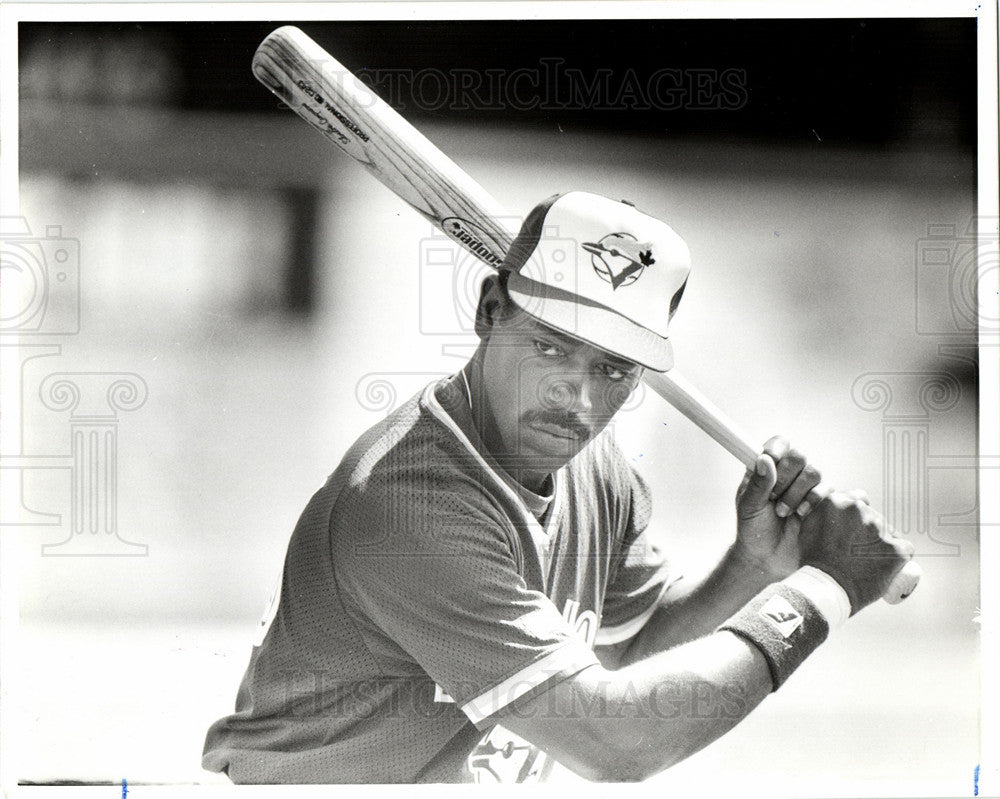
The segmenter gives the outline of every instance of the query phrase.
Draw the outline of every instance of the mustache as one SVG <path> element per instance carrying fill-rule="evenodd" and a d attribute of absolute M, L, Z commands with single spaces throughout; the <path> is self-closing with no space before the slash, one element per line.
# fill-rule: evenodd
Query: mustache
<path fill-rule="evenodd" d="M 569 431 L 579 440 L 585 440 L 591 436 L 591 428 L 579 416 L 569 411 L 554 409 L 534 409 L 523 413 L 522 422 L 528 424 L 539 422 L 560 427 Z"/>

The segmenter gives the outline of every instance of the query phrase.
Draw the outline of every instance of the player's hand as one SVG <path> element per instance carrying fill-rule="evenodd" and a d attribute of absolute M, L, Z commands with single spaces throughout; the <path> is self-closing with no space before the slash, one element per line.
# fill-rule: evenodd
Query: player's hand
<path fill-rule="evenodd" d="M 802 564 L 816 567 L 833 577 L 844 589 L 851 601 L 852 615 L 882 596 L 895 576 L 913 556 L 914 548 L 910 542 L 893 535 L 878 512 L 871 508 L 863 491 L 830 493 L 802 522 L 799 536 Z"/>
<path fill-rule="evenodd" d="M 811 510 L 805 496 L 821 482 L 821 474 L 801 453 L 790 447 L 788 440 L 776 436 L 766 442 L 753 470 L 748 470 L 737 492 L 737 548 L 741 555 L 772 580 L 781 580 L 801 566 L 798 540 L 801 517 Z"/>

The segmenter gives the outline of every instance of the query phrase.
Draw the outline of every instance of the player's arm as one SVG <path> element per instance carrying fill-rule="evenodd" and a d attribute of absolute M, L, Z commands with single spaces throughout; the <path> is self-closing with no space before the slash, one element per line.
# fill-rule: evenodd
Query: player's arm
<path fill-rule="evenodd" d="M 641 780 L 676 763 L 715 740 L 742 720 L 824 640 L 831 626 L 878 599 L 912 555 L 912 545 L 888 534 L 880 517 L 864 502 L 847 493 L 830 494 L 803 520 L 799 536 L 805 568 L 768 587 L 724 623 L 719 631 L 612 671 L 600 666 L 588 667 L 544 692 L 514 703 L 500 715 L 500 722 L 586 778 L 604 780 Z"/>
<path fill-rule="evenodd" d="M 767 585 L 770 581 L 762 578 L 760 573 L 737 546 L 733 545 L 718 564 L 700 581 L 680 581 L 669 588 L 651 617 L 634 637 L 619 644 L 595 649 L 603 665 L 608 668 L 618 668 L 667 650 L 709 634 Z"/>
<path fill-rule="evenodd" d="M 718 738 L 742 720 L 772 691 L 772 680 L 763 655 L 754 646 L 730 632 L 720 632 L 611 672 L 601 666 L 592 666 L 527 701 L 509 708 L 498 720 L 507 728 L 535 744 L 582 777 L 601 781 L 640 781 L 686 758 Z"/>
<path fill-rule="evenodd" d="M 821 482 L 821 474 L 808 463 L 806 458 L 781 437 L 773 437 L 765 445 L 755 471 L 747 473 L 737 492 L 737 532 L 735 541 L 711 572 L 700 581 L 679 581 L 662 597 L 655 612 L 635 637 L 626 642 L 599 652 L 602 664 L 611 668 L 628 664 L 710 633 L 770 583 L 783 579 L 799 567 L 798 533 L 800 518 L 794 511 L 800 507 L 811 489 Z"/>
<path fill-rule="evenodd" d="M 620 643 L 594 647 L 603 667 L 616 669 L 712 633 L 723 621 L 734 613 L 769 583 L 740 548 L 734 544 L 708 574 L 700 580 L 683 579 L 671 585 L 658 603 L 656 610 L 634 637 Z"/>

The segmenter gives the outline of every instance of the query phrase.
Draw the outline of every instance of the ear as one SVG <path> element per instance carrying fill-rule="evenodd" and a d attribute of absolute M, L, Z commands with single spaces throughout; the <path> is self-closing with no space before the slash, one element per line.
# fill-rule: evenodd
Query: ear
<path fill-rule="evenodd" d="M 503 308 L 506 302 L 500 282 L 499 274 L 491 274 L 484 279 L 481 285 L 480 294 L 476 312 L 475 327 L 475 332 L 482 341 L 488 340 L 494 325 L 498 322 Z"/>

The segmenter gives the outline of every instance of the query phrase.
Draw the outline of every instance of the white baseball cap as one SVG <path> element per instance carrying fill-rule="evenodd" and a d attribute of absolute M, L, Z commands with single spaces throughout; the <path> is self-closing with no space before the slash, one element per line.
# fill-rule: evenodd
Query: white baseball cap
<path fill-rule="evenodd" d="M 668 324 L 682 297 L 690 269 L 690 253 L 683 239 L 666 224 L 636 209 L 632 204 L 585 192 L 570 192 L 548 198 L 529 213 L 501 268 L 510 270 L 507 287 L 512 300 L 525 312 L 548 326 L 655 371 L 668 371 L 673 365 L 673 351 L 667 336 Z"/>

